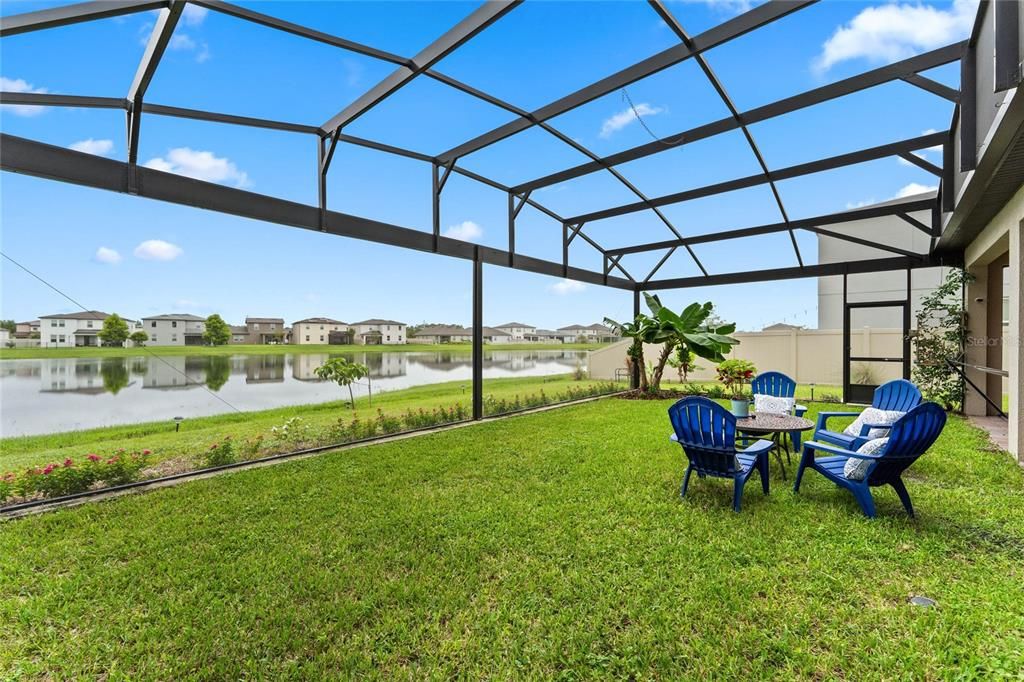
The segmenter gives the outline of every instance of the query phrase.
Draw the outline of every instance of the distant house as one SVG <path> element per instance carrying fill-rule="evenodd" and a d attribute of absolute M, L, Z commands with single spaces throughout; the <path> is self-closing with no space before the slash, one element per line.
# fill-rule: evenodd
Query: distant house
<path fill-rule="evenodd" d="M 786 323 L 776 323 L 763 327 L 762 331 L 787 331 L 804 329 L 804 326 L 800 325 L 794 325 Z"/>
<path fill-rule="evenodd" d="M 488 327 L 484 326 L 482 330 L 482 334 L 484 343 L 491 344 L 498 344 L 511 343 L 513 340 L 511 335 L 506 331 L 502 329 Z"/>
<path fill-rule="evenodd" d="M 347 345 L 352 343 L 353 334 L 349 325 L 341 321 L 324 317 L 314 317 L 294 322 L 291 329 L 290 342 L 297 345 L 310 344 L 326 344 Z"/>
<path fill-rule="evenodd" d="M 12 336 L 17 339 L 25 339 L 38 338 L 40 331 L 40 320 L 33 320 L 35 321 L 20 322 L 16 324 L 15 330 Z"/>
<path fill-rule="evenodd" d="M 464 343 L 468 343 L 472 342 L 472 330 L 468 328 L 456 325 L 432 325 L 420 328 L 415 335 L 409 337 L 410 342 L 429 344 Z"/>
<path fill-rule="evenodd" d="M 557 330 L 563 337 L 564 342 L 569 343 L 575 342 L 598 343 L 605 343 L 615 341 L 619 339 L 612 329 L 602 324 L 578 325 L 579 324 L 560 328 Z"/>
<path fill-rule="evenodd" d="M 381 319 L 369 319 L 351 324 L 354 334 L 353 339 L 356 344 L 367 345 L 394 345 L 406 343 L 406 324 L 398 321 Z"/>
<path fill-rule="evenodd" d="M 245 324 L 247 335 L 245 343 L 261 345 L 275 343 L 283 343 L 285 339 L 285 326 L 283 318 L 255 317 L 246 317 Z"/>
<path fill-rule="evenodd" d="M 244 325 L 229 325 L 231 334 L 230 343 L 233 344 L 243 344 L 247 343 L 248 333 L 248 328 Z"/>
<path fill-rule="evenodd" d="M 203 335 L 205 331 L 205 318 L 196 315 L 173 313 L 146 317 L 142 319 L 142 329 L 148 336 L 148 345 L 171 346 L 198 346 L 203 344 Z"/>
<path fill-rule="evenodd" d="M 496 326 L 496 329 L 501 330 L 508 334 L 513 342 L 522 341 L 535 340 L 536 332 L 536 328 L 527 324 L 516 322 L 512 322 Z"/>
<path fill-rule="evenodd" d="M 554 330 L 550 330 L 538 328 L 535 332 L 536 341 L 543 343 L 564 343 L 564 335 L 560 332 Z"/>
<path fill-rule="evenodd" d="M 98 311 L 84 311 L 75 313 L 57 314 L 40 316 L 40 346 L 45 347 L 97 347 L 101 345 L 98 335 L 103 326 L 103 322 L 112 315 Z M 133 320 L 125 319 L 131 329 L 137 328 L 137 323 Z"/>

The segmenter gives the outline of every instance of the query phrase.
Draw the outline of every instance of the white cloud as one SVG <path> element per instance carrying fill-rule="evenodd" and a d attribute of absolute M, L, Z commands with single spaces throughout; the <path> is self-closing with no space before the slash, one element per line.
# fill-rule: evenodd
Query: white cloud
<path fill-rule="evenodd" d="M 95 253 L 94 260 L 101 263 L 114 264 L 121 262 L 122 256 L 114 249 L 104 246 L 100 246 Z"/>
<path fill-rule="evenodd" d="M 954 0 L 951 6 L 945 9 L 919 3 L 891 3 L 864 9 L 849 22 L 837 29 L 823 45 L 821 53 L 814 59 L 813 68 L 820 73 L 843 61 L 862 58 L 878 63 L 892 62 L 966 38 L 970 34 L 977 7 L 977 0 Z"/>
<path fill-rule="evenodd" d="M 183 33 L 175 33 L 171 38 L 168 44 L 168 47 L 173 50 L 194 50 L 197 46 L 196 42 L 188 35 Z"/>
<path fill-rule="evenodd" d="M 481 226 L 472 221 L 465 221 L 448 227 L 444 233 L 445 237 L 466 241 L 473 241 L 479 239 L 483 236 L 483 230 Z"/>
<path fill-rule="evenodd" d="M 170 149 L 166 157 L 156 157 L 143 164 L 148 168 L 182 175 L 200 180 L 225 184 L 232 184 L 238 187 L 247 187 L 251 184 L 246 173 L 238 168 L 235 163 L 224 157 L 218 157 L 209 151 L 199 151 L 184 147 Z"/>
<path fill-rule="evenodd" d="M 185 5 L 181 16 L 181 20 L 185 25 L 192 26 L 197 26 L 203 23 L 208 14 L 208 9 L 191 3 Z"/>
<path fill-rule="evenodd" d="M 113 140 L 88 138 L 87 139 L 75 142 L 69 145 L 69 149 L 80 152 L 102 156 L 108 156 L 113 152 L 114 146 Z"/>
<path fill-rule="evenodd" d="M 11 79 L 6 77 L 0 76 L 0 91 L 6 92 L 23 93 L 33 93 L 44 94 L 48 91 L 44 88 L 35 88 L 29 83 L 22 79 Z M 5 105 L 0 106 L 0 110 L 22 117 L 30 117 L 37 116 L 45 112 L 49 107 L 34 105 Z"/>
<path fill-rule="evenodd" d="M 647 103 L 641 103 L 635 106 L 635 112 L 632 107 L 617 113 L 603 121 L 599 137 L 606 138 L 630 124 L 637 119 L 638 115 L 643 116 L 652 116 L 663 112 L 665 110 L 660 107 L 653 107 Z"/>
<path fill-rule="evenodd" d="M 161 240 L 154 239 L 144 241 L 135 248 L 133 253 L 138 258 L 145 260 L 168 261 L 174 260 L 183 254 L 183 250 L 177 245 Z"/>
<path fill-rule="evenodd" d="M 586 285 L 578 281 L 565 279 L 549 286 L 549 291 L 550 291 L 558 295 L 566 295 L 583 292 L 586 288 Z"/>
<path fill-rule="evenodd" d="M 919 194 L 934 192 L 937 190 L 937 186 L 932 186 L 920 184 L 920 183 L 913 182 L 906 185 L 899 190 L 893 198 L 903 198 Z"/>

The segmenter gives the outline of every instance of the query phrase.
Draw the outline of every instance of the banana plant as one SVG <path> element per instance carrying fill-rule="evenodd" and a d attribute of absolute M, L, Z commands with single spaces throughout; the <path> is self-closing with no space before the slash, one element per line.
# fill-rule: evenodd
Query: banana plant
<path fill-rule="evenodd" d="M 678 314 L 663 305 L 658 297 L 645 292 L 646 303 L 657 321 L 658 331 L 651 335 L 656 343 L 662 343 L 662 351 L 652 370 L 648 386 L 648 391 L 659 391 L 666 363 L 674 351 L 682 349 L 704 359 L 717 363 L 723 361 L 733 346 L 739 344 L 738 340 L 730 336 L 735 330 L 735 324 L 711 325 L 706 322 L 714 311 L 712 302 L 691 304 Z"/>
<path fill-rule="evenodd" d="M 659 331 L 660 323 L 654 318 L 640 312 L 632 322 L 619 322 L 607 317 L 603 321 L 608 325 L 620 336 L 631 340 L 631 344 L 627 350 L 627 356 L 630 362 L 639 369 L 640 384 L 639 388 L 646 393 L 648 389 L 648 380 L 643 349 L 644 343 L 656 343 L 655 338 Z"/>

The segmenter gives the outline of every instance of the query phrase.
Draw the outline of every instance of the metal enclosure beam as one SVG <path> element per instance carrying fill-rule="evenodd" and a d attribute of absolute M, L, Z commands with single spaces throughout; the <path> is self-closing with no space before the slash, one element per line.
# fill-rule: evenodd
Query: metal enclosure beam
<path fill-rule="evenodd" d="M 315 231 L 321 231 L 319 207 L 299 203 L 164 172 L 34 141 L 0 132 L 0 169 L 28 175 L 122 193 L 129 193 L 128 177 L 130 168 L 137 172 L 136 194 L 141 197 L 212 210 L 232 215 Z M 334 211 L 326 211 L 322 231 L 331 234 L 425 252 L 434 251 L 433 236 L 429 233 Z M 605 284 L 603 273 L 572 267 L 563 272 L 562 264 L 518 254 L 515 269 L 593 284 Z M 452 257 L 472 260 L 477 252 L 484 263 L 508 267 L 508 252 L 441 236 L 436 252 Z M 606 281 L 608 286 L 632 291 L 634 282 L 613 276 Z"/>
<path fill-rule="evenodd" d="M 683 245 L 715 242 L 774 233 L 784 231 L 790 228 L 813 230 L 826 225 L 832 225 L 903 213 L 931 210 L 936 204 L 936 199 L 923 199 L 892 204 L 867 207 L 844 212 L 794 220 L 789 223 L 776 223 L 688 237 L 681 240 L 672 240 L 615 248 L 609 248 L 606 252 L 609 256 L 660 250 Z"/>
<path fill-rule="evenodd" d="M 973 44 L 966 47 L 961 63 L 960 140 L 960 172 L 975 170 L 977 160 L 977 49 Z"/>
<path fill-rule="evenodd" d="M 761 169 L 764 180 L 769 186 L 783 221 L 789 223 L 789 218 L 780 194 L 774 181 L 770 175 L 768 167 L 750 131 L 721 81 L 713 71 L 703 54 L 696 53 L 695 58 L 707 79 L 740 128 L 750 149 Z M 693 49 L 693 41 L 682 26 L 660 0 L 649 0 L 649 3 L 687 48 Z M 788 231 L 798 264 L 803 266 L 803 260 L 793 230 Z"/>
<path fill-rule="evenodd" d="M 380 102 L 404 86 L 414 78 L 425 71 L 516 7 L 523 0 L 487 0 L 483 5 L 415 56 L 409 66 L 403 65 L 322 125 L 324 132 L 331 132 L 354 121 Z M 453 159 L 445 159 L 446 163 Z"/>
<path fill-rule="evenodd" d="M 479 247 L 474 251 L 473 264 L 472 287 L 472 402 L 473 420 L 481 420 L 484 416 L 483 383 L 483 364 L 484 360 L 483 347 L 483 263 L 480 258 Z"/>
<path fill-rule="evenodd" d="M 933 256 L 921 259 L 898 257 L 782 268 L 712 275 L 708 277 L 692 277 L 652 281 L 642 285 L 642 290 L 647 291 L 732 284 L 755 283 L 790 279 L 831 276 L 836 275 L 881 272 L 926 267 L 951 266 L 960 263 L 955 259 L 944 259 Z"/>
<path fill-rule="evenodd" d="M 160 9 L 145 50 L 128 93 L 129 108 L 127 113 L 128 133 L 128 160 L 131 165 L 137 163 L 139 138 L 143 99 L 150 84 L 166 48 L 170 41 L 185 4 L 184 0 L 173 0 L 169 8 Z"/>
<path fill-rule="evenodd" d="M 766 174 L 757 174 L 704 186 L 651 199 L 647 202 L 637 202 L 567 218 L 569 222 L 601 220 L 640 211 L 649 207 L 669 205 L 747 188 L 766 183 L 769 178 L 774 181 L 780 181 L 820 172 L 906 153 L 911 156 L 910 152 L 945 143 L 949 131 L 942 131 L 907 140 L 896 142 L 770 171 Z M 920 160 L 930 166 L 927 161 Z"/>
<path fill-rule="evenodd" d="M 128 100 L 121 98 L 50 94 L 46 93 L 0 92 L 0 104 L 9 104 L 33 106 L 54 106 L 83 108 L 128 109 Z"/>
<path fill-rule="evenodd" d="M 808 91 L 742 112 L 739 116 L 747 126 L 835 99 L 902 78 L 909 73 L 915 73 L 959 60 L 966 42 L 960 42 Z M 589 162 L 515 186 L 514 191 L 534 190 L 588 174 L 607 166 L 613 166 L 646 157 L 668 149 L 738 129 L 740 123 L 731 116 L 634 147 L 602 158 L 600 163 Z"/>
<path fill-rule="evenodd" d="M 0 18 L 0 38 L 34 31 L 124 15 L 168 6 L 168 0 L 96 0 L 92 2 L 86 2 L 19 14 Z"/>
<path fill-rule="evenodd" d="M 816 2 L 816 0 L 772 0 L 730 20 L 716 26 L 695 37 L 693 50 L 683 45 L 672 47 L 532 112 L 528 119 L 515 120 L 481 135 L 441 154 L 440 159 L 447 160 L 463 157 L 540 123 L 686 60 L 695 54 L 716 47 Z"/>

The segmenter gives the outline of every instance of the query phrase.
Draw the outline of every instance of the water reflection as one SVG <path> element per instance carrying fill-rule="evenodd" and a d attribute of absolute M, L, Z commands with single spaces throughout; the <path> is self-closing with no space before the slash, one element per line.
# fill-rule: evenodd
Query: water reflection
<path fill-rule="evenodd" d="M 239 410 L 253 410 L 342 399 L 337 386 L 317 379 L 314 370 L 332 357 L 340 356 L 369 366 L 371 380 L 354 386 L 357 395 L 365 395 L 371 385 L 374 393 L 425 384 L 471 378 L 471 354 L 467 351 L 344 353 L 133 356 L 125 358 L 61 358 L 26 360 L 0 360 L 0 435 L 7 436 L 53 432 L 81 428 L 220 413 L 230 408 L 203 388 L 212 391 Z M 570 373 L 580 363 L 585 363 L 586 351 L 492 351 L 484 352 L 484 378 Z"/>

